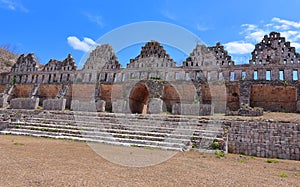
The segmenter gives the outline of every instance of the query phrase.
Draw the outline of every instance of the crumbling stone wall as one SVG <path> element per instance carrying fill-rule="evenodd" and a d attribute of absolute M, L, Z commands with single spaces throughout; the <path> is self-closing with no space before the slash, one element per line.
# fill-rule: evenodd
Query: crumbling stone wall
<path fill-rule="evenodd" d="M 80 90 L 84 94 L 91 94 L 82 97 L 87 97 L 92 100 L 106 100 L 106 109 L 111 108 L 113 95 L 111 90 L 114 84 L 122 84 L 133 83 L 143 80 L 154 80 L 173 84 L 181 104 L 192 104 L 198 102 L 201 104 L 210 104 L 215 112 L 225 112 L 225 107 L 235 111 L 244 104 L 253 106 L 257 105 L 272 108 L 276 110 L 282 111 L 282 103 L 284 104 L 283 109 L 290 112 L 300 111 L 300 88 L 299 84 L 300 70 L 300 56 L 292 46 L 278 33 L 272 32 L 264 37 L 261 42 L 256 45 L 252 53 L 252 58 L 248 64 L 236 65 L 224 47 L 219 42 L 214 46 L 208 47 L 198 44 L 180 67 L 176 63 L 158 42 L 154 41 L 150 41 L 143 46 L 140 54 L 133 59 L 127 64 L 127 68 L 122 68 L 112 47 L 108 44 L 97 46 L 90 54 L 82 70 L 77 70 L 74 60 L 70 54 L 64 61 L 51 59 L 47 64 L 43 65 L 39 64 L 33 54 L 21 55 L 9 73 L 0 75 L 0 82 L 7 85 L 3 92 L 9 88 L 8 84 L 12 83 L 16 85 L 34 85 L 34 89 L 39 90 L 40 94 L 34 94 L 35 97 L 41 96 L 41 102 L 46 98 L 53 98 L 54 94 L 57 98 L 67 97 L 67 106 L 70 105 L 73 92 L 80 97 L 74 88 L 72 92 L 72 84 L 95 84 L 88 91 Z M 270 99 L 269 95 L 275 93 L 271 92 L 261 97 L 254 94 L 259 93 L 252 89 L 252 85 L 260 85 L 263 80 L 263 85 L 276 86 L 280 86 L 280 83 L 274 85 L 272 81 L 281 81 L 284 86 L 291 86 L 295 89 L 296 99 L 287 99 L 284 92 L 277 93 L 276 99 L 272 99 L 271 105 L 263 104 L 261 98 L 266 98 Z M 163 107 L 163 112 L 167 107 L 170 112 L 173 104 L 178 103 L 178 99 L 173 101 L 167 98 L 162 98 L 164 102 Z M 45 89 L 39 88 L 39 84 L 44 85 L 60 84 L 61 88 L 57 91 L 49 87 L 49 94 Z M 164 95 L 163 90 L 154 86 L 149 86 L 150 97 L 156 94 Z M 26 91 L 15 94 L 15 97 L 33 97 Z M 70 87 L 70 91 L 63 87 Z M 14 91 L 19 92 L 18 87 Z M 62 90 L 67 93 L 61 94 Z M 190 86 L 191 82 L 195 86 Z M 127 98 L 130 95 L 125 94 Z"/>
<path fill-rule="evenodd" d="M 261 122 L 257 121 L 232 121 L 230 122 L 226 122 L 230 127 L 228 130 L 228 152 L 231 153 L 249 155 L 261 157 L 276 158 L 287 159 L 300 160 L 300 125 L 295 123 L 277 122 L 265 121 Z"/>

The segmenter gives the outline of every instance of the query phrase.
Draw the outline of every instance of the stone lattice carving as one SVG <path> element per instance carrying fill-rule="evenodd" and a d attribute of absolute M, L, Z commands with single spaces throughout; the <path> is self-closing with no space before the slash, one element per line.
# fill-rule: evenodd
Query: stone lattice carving
<path fill-rule="evenodd" d="M 37 61 L 37 60 L 33 53 L 29 53 L 26 57 L 25 54 L 20 55 L 16 63 L 12 66 L 11 71 L 11 72 L 16 73 L 37 72 L 42 66 Z"/>
<path fill-rule="evenodd" d="M 121 68 L 121 64 L 120 64 L 116 55 L 112 47 L 108 44 L 102 44 L 104 45 L 97 46 L 90 54 L 83 68 L 83 70 L 103 70 L 101 71 L 109 70 L 120 69 Z"/>
<path fill-rule="evenodd" d="M 153 40 L 149 42 L 148 42 L 143 46 L 141 51 L 139 55 L 133 59 L 130 59 L 130 63 L 128 65 L 127 63 L 127 68 L 165 68 L 176 67 L 176 63 L 171 59 L 169 54 L 166 53 L 165 49 L 161 46 L 159 42 Z"/>
<path fill-rule="evenodd" d="M 217 59 L 216 63 L 221 65 L 224 66 L 230 66 L 234 65 L 234 61 L 232 60 L 230 55 L 228 55 L 228 51 L 224 49 L 224 46 L 219 43 L 221 42 L 217 42 L 215 46 L 208 47 L 209 51 L 213 51 L 211 52 L 215 53 L 216 61 Z"/>
<path fill-rule="evenodd" d="M 69 54 L 67 58 L 63 61 L 57 61 L 59 60 L 52 59 L 44 66 L 43 71 L 48 71 L 46 72 L 53 71 L 62 71 L 60 70 L 67 71 L 75 71 L 77 68 L 74 60 L 71 54 Z"/>
<path fill-rule="evenodd" d="M 265 35 L 261 42 L 255 45 L 255 49 L 254 50 L 251 54 L 252 54 L 252 58 L 249 62 L 251 63 L 249 64 L 291 64 L 298 63 L 300 60 L 300 54 L 299 54 L 295 51 L 295 47 L 290 47 L 290 42 L 286 42 L 284 37 L 280 37 L 280 33 L 275 32 L 271 32 L 269 35 Z"/>
<path fill-rule="evenodd" d="M 225 52 L 227 55 L 227 51 L 224 50 L 223 46 L 211 47 L 206 47 L 205 45 L 201 45 L 197 44 L 195 48 L 189 56 L 183 63 L 184 68 L 185 67 L 194 68 L 192 67 L 201 69 L 205 67 L 212 66 L 219 66 L 219 60 L 223 60 L 221 59 L 225 58 Z M 222 57 L 216 56 L 220 53 L 224 53 Z M 222 49 L 224 51 L 222 52 L 217 50 L 217 47 Z M 229 60 L 227 61 L 231 60 L 231 58 L 229 55 Z"/>

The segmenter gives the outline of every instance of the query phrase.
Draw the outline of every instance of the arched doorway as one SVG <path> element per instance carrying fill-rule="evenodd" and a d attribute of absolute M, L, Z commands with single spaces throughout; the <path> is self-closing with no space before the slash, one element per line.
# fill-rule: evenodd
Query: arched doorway
<path fill-rule="evenodd" d="M 171 85 L 167 84 L 168 85 L 164 85 L 163 96 L 164 106 L 164 110 L 168 112 L 172 113 L 172 106 L 175 104 L 180 104 L 180 97 L 178 93 L 175 88 Z"/>
<path fill-rule="evenodd" d="M 149 90 L 146 84 L 144 83 L 139 83 L 135 85 L 130 94 L 129 99 L 129 106 L 132 113 L 145 114 L 147 113 L 147 106 L 149 98 Z"/>

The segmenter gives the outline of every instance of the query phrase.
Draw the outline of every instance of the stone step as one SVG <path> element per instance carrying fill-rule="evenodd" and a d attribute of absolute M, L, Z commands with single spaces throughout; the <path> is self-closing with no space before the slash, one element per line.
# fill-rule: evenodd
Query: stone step
<path fill-rule="evenodd" d="M 70 115 L 66 115 L 69 120 L 71 115 L 72 120 L 73 119 L 83 119 L 87 120 L 96 119 L 105 120 L 109 120 L 113 119 L 117 121 L 117 120 L 124 121 L 124 120 L 137 121 L 141 122 L 145 120 L 148 121 L 162 121 L 178 123 L 206 123 L 210 123 L 210 121 L 213 121 L 207 118 L 203 117 L 198 118 L 200 117 L 193 116 L 195 117 L 185 116 L 178 116 L 168 115 L 164 116 L 160 115 L 144 115 L 126 114 L 106 113 L 99 113 L 93 114 L 85 113 L 79 114 L 81 113 Z M 48 118 L 53 116 L 53 119 L 65 119 L 66 114 L 60 114 L 52 115 L 52 116 L 48 114 L 46 115 L 39 115 L 39 117 L 44 118 Z"/>
<path fill-rule="evenodd" d="M 35 130 L 13 129 L 8 129 L 4 131 L 1 131 L 2 134 L 23 135 L 37 136 L 44 137 L 63 137 L 66 139 L 75 139 L 89 141 L 96 142 L 109 143 L 113 143 L 117 145 L 122 144 L 132 145 L 143 146 L 147 146 L 166 149 L 181 150 L 185 148 L 186 146 L 184 143 L 180 143 L 176 142 L 177 143 L 158 141 L 145 140 L 137 139 L 121 138 L 110 136 L 98 136 L 94 135 L 94 136 L 82 134 L 80 135 L 74 136 L 67 133 L 45 132 Z"/>
<path fill-rule="evenodd" d="M 102 132 L 130 134 L 144 135 L 161 136 L 159 137 L 171 136 L 174 138 L 191 138 L 191 133 L 198 136 L 214 137 L 218 134 L 222 133 L 222 131 L 202 130 L 195 129 L 175 128 L 172 129 L 170 128 L 164 131 L 163 132 L 161 128 L 152 128 L 148 129 L 148 128 L 144 126 L 137 128 L 131 127 L 133 126 L 126 127 L 126 125 L 122 125 L 108 124 L 101 125 L 97 124 L 97 126 L 90 126 L 80 125 L 82 126 L 68 125 L 47 124 L 39 123 L 18 122 L 14 122 L 12 126 L 10 127 L 29 128 L 49 128 L 50 130 L 54 130 L 59 129 L 62 131 L 74 131 L 72 132 L 78 131 L 82 133 L 82 132 L 93 131 Z"/>
<path fill-rule="evenodd" d="M 192 144 L 197 144 L 197 149 L 208 149 L 217 135 L 223 134 L 223 126 L 221 122 L 211 120 L 205 117 L 176 116 L 168 115 L 164 116 L 160 115 L 146 115 L 124 114 L 104 113 L 82 112 L 60 112 L 48 111 L 39 113 L 35 111 L 32 113 L 26 111 L 19 114 L 21 114 L 18 118 L 14 118 L 2 133 L 19 134 L 46 137 L 59 138 L 63 137 L 69 139 L 81 140 L 95 142 L 109 143 L 119 145 L 127 145 L 148 146 L 156 148 L 179 150 L 184 150 L 192 147 Z"/>
<path fill-rule="evenodd" d="M 38 124 L 28 124 L 24 123 L 22 124 L 18 123 L 16 124 L 11 126 L 12 129 L 24 129 L 44 131 L 53 132 L 58 132 L 73 134 L 75 135 L 80 134 L 92 134 L 105 135 L 110 134 L 113 136 L 123 137 L 127 137 L 141 139 L 156 139 L 162 141 L 166 139 L 173 141 L 179 140 L 186 141 L 186 142 L 191 140 L 192 139 L 201 137 L 202 138 L 214 138 L 216 137 L 218 133 L 212 132 L 195 132 L 191 131 L 190 133 L 181 134 L 175 131 L 174 131 L 170 133 L 164 133 L 144 131 L 125 130 L 119 129 L 91 128 L 76 129 L 63 126 L 57 127 L 59 126 L 48 126 L 49 124 L 43 125 L 45 126 Z"/>
<path fill-rule="evenodd" d="M 57 136 L 40 134 L 26 133 L 20 132 L 2 131 L 1 134 L 20 135 L 26 136 L 41 137 L 47 138 L 62 139 L 66 139 L 78 141 L 92 142 L 97 143 L 102 143 L 114 145 L 129 146 L 145 147 L 145 145 L 141 144 L 134 144 L 118 142 L 114 142 L 97 140 L 93 139 L 76 137 L 62 136 Z M 149 145 L 146 147 L 150 147 L 152 148 L 168 150 L 177 151 L 183 151 L 183 149 L 181 148 L 177 148 L 173 147 L 161 146 Z"/>
<path fill-rule="evenodd" d="M 213 126 L 199 124 L 190 126 L 189 124 L 179 124 L 181 125 L 175 124 L 171 124 L 153 123 L 149 123 L 143 124 L 142 122 L 136 123 L 131 123 L 133 122 L 127 123 L 115 123 L 99 121 L 80 121 L 60 120 L 54 120 L 48 119 L 50 120 L 42 121 L 44 120 L 39 118 L 36 118 L 32 119 L 28 119 L 25 121 L 33 123 L 39 123 L 41 122 L 45 123 L 54 124 L 58 123 L 62 125 L 74 125 L 81 126 L 83 127 L 88 125 L 90 126 L 94 126 L 96 127 L 106 125 L 113 125 L 115 126 L 120 125 L 133 128 L 134 127 L 138 128 L 139 127 L 147 129 L 153 128 L 157 130 L 161 129 L 164 130 L 170 130 L 176 128 L 187 129 L 206 130 L 217 131 L 222 132 L 223 130 L 220 125 L 216 124 L 213 124 Z"/>

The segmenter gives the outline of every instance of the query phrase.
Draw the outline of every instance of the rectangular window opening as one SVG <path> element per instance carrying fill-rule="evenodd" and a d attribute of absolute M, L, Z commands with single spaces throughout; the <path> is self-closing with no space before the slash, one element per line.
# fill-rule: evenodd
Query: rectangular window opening
<path fill-rule="evenodd" d="M 298 70 L 293 70 L 293 80 L 299 80 L 298 74 Z"/>
<path fill-rule="evenodd" d="M 253 74 L 253 78 L 254 80 L 258 80 L 258 73 L 256 69 Z"/>
<path fill-rule="evenodd" d="M 243 71 L 241 75 L 242 76 L 242 80 L 246 80 L 246 74 L 247 76 L 246 72 Z"/>
<path fill-rule="evenodd" d="M 230 72 L 230 81 L 234 81 L 235 79 L 235 77 L 234 72 Z"/>
<path fill-rule="evenodd" d="M 267 70 L 266 73 L 266 80 L 269 80 L 267 81 L 271 80 L 271 70 Z"/>
<path fill-rule="evenodd" d="M 279 80 L 284 80 L 284 72 L 285 71 L 281 70 L 279 72 Z"/>

